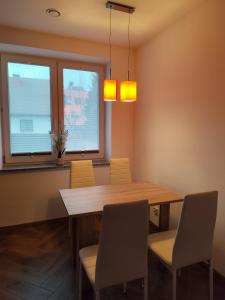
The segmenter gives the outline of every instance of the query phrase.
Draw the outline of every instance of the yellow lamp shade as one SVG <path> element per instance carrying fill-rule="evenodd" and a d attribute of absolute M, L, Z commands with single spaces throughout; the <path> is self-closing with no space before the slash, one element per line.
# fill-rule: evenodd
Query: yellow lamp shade
<path fill-rule="evenodd" d="M 116 101 L 118 98 L 118 81 L 116 80 L 104 80 L 104 101 Z"/>
<path fill-rule="evenodd" d="M 122 81 L 120 85 L 120 101 L 123 102 L 132 102 L 136 101 L 137 91 L 137 86 L 136 81 L 126 80 L 128 81 Z"/>

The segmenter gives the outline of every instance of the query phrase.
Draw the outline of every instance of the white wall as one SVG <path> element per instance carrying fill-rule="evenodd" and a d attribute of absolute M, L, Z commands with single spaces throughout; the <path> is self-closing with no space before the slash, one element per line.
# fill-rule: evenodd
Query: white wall
<path fill-rule="evenodd" d="M 137 78 L 139 86 L 139 98 L 135 108 L 136 115 L 135 122 L 135 171 L 136 179 L 146 179 L 167 186 L 182 194 L 213 190 L 219 190 L 219 203 L 214 248 L 216 269 L 225 275 L 225 236 L 224 232 L 225 224 L 225 40 L 224 36 L 225 20 L 225 2 L 221 0 L 208 1 L 193 12 L 138 49 L 136 58 Z M 172 227 L 175 226 L 180 214 L 180 206 L 172 206 L 171 219 Z"/>

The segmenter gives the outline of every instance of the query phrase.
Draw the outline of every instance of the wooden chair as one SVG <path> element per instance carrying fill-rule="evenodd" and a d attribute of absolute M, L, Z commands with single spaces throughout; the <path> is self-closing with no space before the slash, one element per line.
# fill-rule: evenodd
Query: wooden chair
<path fill-rule="evenodd" d="M 94 186 L 95 184 L 95 179 L 93 170 L 92 161 L 90 160 L 83 160 L 79 161 L 72 161 L 71 164 L 70 183 L 70 187 L 73 188 L 85 187 L 90 186 Z"/>
<path fill-rule="evenodd" d="M 94 186 L 95 184 L 95 180 L 92 162 L 91 160 L 82 160 L 80 161 L 71 161 L 70 180 L 70 188 L 80 188 L 90 186 Z M 84 218 L 83 219 L 80 223 L 81 228 L 84 228 L 79 230 L 85 230 L 85 221 L 86 223 L 90 219 Z M 69 219 L 69 235 L 71 238 L 72 228 L 72 221 L 73 220 Z M 94 218 L 96 219 L 96 230 L 98 230 L 99 224 L 98 218 Z"/>
<path fill-rule="evenodd" d="M 186 196 L 184 202 L 180 221 L 177 230 L 158 233 L 150 235 L 148 243 L 151 251 L 158 256 L 161 261 L 167 266 L 172 273 L 173 277 L 173 300 L 176 300 L 176 289 L 177 271 L 183 267 L 204 261 L 209 261 L 210 300 L 213 300 L 213 275 L 212 252 L 214 229 L 216 220 L 218 192 L 214 191 L 215 192 L 210 192 L 190 195 Z"/>
<path fill-rule="evenodd" d="M 118 159 L 111 159 L 110 166 L 110 183 L 113 184 L 119 184 L 130 183 L 132 182 L 131 177 L 129 162 L 128 158 L 120 158 Z"/>
<path fill-rule="evenodd" d="M 148 200 L 138 201 L 138 202 L 110 205 L 106 205 L 103 210 L 102 229 L 100 233 L 100 244 L 81 249 L 79 253 L 80 261 L 79 288 L 79 300 L 81 300 L 82 286 L 82 269 L 84 269 L 94 289 L 97 300 L 100 300 L 100 290 L 111 286 L 141 278 L 144 278 L 144 299 L 147 300 L 148 290 L 148 280 L 147 282 L 148 268 L 147 262 L 148 254 Z"/>

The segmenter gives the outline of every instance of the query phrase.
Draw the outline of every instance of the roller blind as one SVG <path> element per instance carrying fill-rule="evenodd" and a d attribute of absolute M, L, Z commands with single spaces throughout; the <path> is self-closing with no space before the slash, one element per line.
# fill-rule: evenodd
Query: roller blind
<path fill-rule="evenodd" d="M 97 72 L 82 70 L 63 68 L 63 84 L 64 106 L 64 126 L 67 131 L 68 129 L 68 140 L 66 146 L 66 152 L 87 151 L 99 151 L 99 76 Z"/>
<path fill-rule="evenodd" d="M 8 62 L 7 64 L 9 111 L 10 145 L 10 150 L 11 154 L 34 153 L 51 152 L 51 142 L 49 132 L 51 129 L 51 85 L 50 81 L 51 71 L 49 66 L 45 66 L 23 63 Z"/>

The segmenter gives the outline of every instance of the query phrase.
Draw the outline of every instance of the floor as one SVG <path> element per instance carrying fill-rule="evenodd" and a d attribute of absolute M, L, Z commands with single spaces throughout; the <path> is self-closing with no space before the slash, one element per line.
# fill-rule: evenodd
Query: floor
<path fill-rule="evenodd" d="M 57 220 L 59 221 L 46 222 L 39 224 L 7 230 L 0 230 L 0 300 L 43 300 L 47 299 L 52 300 L 69 300 L 74 298 L 73 270 L 71 264 L 71 260 L 67 226 L 66 220 Z M 202 265 L 196 265 L 183 270 L 178 280 L 178 299 L 187 300 L 200 300 L 208 299 L 208 275 L 207 268 Z M 171 275 L 158 261 L 155 257 L 151 257 L 151 262 L 149 284 L 149 299 L 154 300 L 167 300 L 171 299 Z M 119 286 L 104 290 L 102 294 L 102 300 L 138 300 L 143 299 L 143 291 L 139 280 L 128 285 L 128 291 L 126 296 L 122 292 L 122 286 Z M 217 274 L 215 274 L 214 281 L 214 300 L 225 300 L 225 279 Z M 83 300 L 89 300 L 94 299 L 91 289 L 83 294 Z"/>

